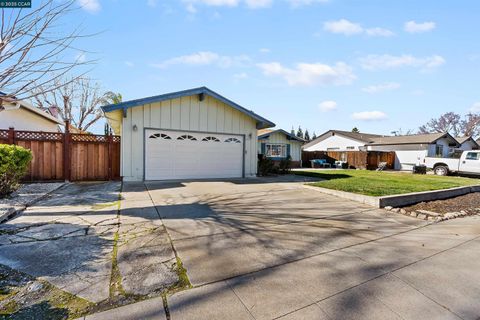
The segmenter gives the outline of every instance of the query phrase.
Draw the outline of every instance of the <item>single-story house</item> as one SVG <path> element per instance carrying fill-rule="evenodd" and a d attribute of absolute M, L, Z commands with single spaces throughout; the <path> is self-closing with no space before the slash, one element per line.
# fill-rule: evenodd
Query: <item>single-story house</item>
<path fill-rule="evenodd" d="M 423 164 L 425 157 L 448 157 L 455 149 L 460 147 L 460 145 L 454 137 L 447 133 L 433 133 L 431 134 L 422 134 L 398 136 L 392 136 L 376 138 L 374 139 L 366 145 L 368 151 L 395 151 L 395 169 L 400 170 L 411 170 L 413 166 Z"/>
<path fill-rule="evenodd" d="M 49 113 L 31 105 L 27 101 L 16 100 L 6 96 L 0 92 L 0 129 L 8 129 L 12 127 L 16 130 L 29 131 L 60 132 L 60 126 L 64 125 L 63 121 Z"/>
<path fill-rule="evenodd" d="M 375 138 L 384 137 L 380 135 L 336 130 L 329 130 L 315 139 L 308 143 L 303 146 L 303 151 L 357 151 L 366 150 L 365 145 L 371 141 Z"/>
<path fill-rule="evenodd" d="M 302 146 L 305 142 L 305 140 L 294 135 L 282 129 L 263 129 L 258 131 L 258 153 L 276 162 L 283 160 L 290 156 L 292 163 L 292 167 L 301 167 L 301 158 Z"/>
<path fill-rule="evenodd" d="M 385 136 L 373 134 L 351 132 L 335 130 L 330 130 L 303 146 L 303 151 L 337 151 L 341 152 L 350 151 L 381 151 L 388 152 L 393 151 L 396 153 L 394 169 L 399 170 L 411 170 L 414 165 L 422 164 L 426 156 L 447 156 L 452 153 L 455 149 L 461 146 L 454 137 L 447 133 L 420 134 L 399 136 Z"/>
<path fill-rule="evenodd" d="M 468 136 L 464 137 L 457 137 L 455 138 L 461 146 L 457 149 L 464 151 L 471 150 L 476 150 L 480 149 L 480 140 L 476 141 L 474 140 L 472 136 Z"/>
<path fill-rule="evenodd" d="M 102 107 L 108 121 L 115 133 L 121 135 L 121 174 L 125 181 L 219 178 L 251 177 L 257 174 L 257 130 L 276 126 L 272 122 L 205 87 L 200 87 L 146 98 L 133 100 Z"/>

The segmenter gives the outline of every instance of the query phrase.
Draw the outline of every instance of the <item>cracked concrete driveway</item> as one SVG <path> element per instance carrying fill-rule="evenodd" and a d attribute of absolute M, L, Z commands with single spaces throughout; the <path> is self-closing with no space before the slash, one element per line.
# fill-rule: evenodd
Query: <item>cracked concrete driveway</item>
<path fill-rule="evenodd" d="M 174 268 L 176 262 L 172 247 L 162 223 L 146 192 L 124 187 L 118 181 L 109 183 L 91 183 L 69 184 L 53 192 L 17 217 L 0 226 L 0 264 L 49 282 L 57 288 L 87 300 L 92 303 L 105 307 L 127 303 L 152 295 L 156 296 L 177 282 L 178 278 Z"/>
<path fill-rule="evenodd" d="M 478 300 L 480 296 L 480 220 L 477 216 L 434 224 L 327 195 L 305 188 L 299 183 L 257 179 L 248 181 L 171 183 L 150 182 L 146 183 L 150 196 L 168 231 L 178 255 L 183 262 L 194 288 L 175 293 L 167 297 L 168 313 L 164 311 L 159 298 L 150 300 L 91 316 L 87 319 L 193 319 L 460 319 L 478 319 L 480 312 Z"/>

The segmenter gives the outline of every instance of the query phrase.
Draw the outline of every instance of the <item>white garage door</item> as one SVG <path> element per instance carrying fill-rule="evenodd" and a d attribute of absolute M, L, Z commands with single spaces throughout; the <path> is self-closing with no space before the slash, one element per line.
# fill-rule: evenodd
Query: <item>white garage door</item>
<path fill-rule="evenodd" d="M 234 135 L 211 133 L 201 133 L 182 131 L 178 131 L 156 130 L 148 129 L 145 136 L 145 180 L 191 179 L 214 178 L 234 178 L 243 176 L 243 161 L 244 137 L 240 135 Z"/>

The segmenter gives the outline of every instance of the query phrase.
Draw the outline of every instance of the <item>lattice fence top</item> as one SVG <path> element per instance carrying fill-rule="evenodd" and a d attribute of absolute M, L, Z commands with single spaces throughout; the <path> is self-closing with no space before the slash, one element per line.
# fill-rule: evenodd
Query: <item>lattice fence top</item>
<path fill-rule="evenodd" d="M 15 131 L 15 139 L 18 140 L 44 141 L 62 141 L 63 139 L 63 133 L 49 132 L 26 131 L 25 131 Z"/>
<path fill-rule="evenodd" d="M 71 138 L 72 142 L 88 142 L 107 143 L 108 141 L 108 136 L 100 135 L 80 134 L 71 134 Z M 112 141 L 115 142 L 120 142 L 120 136 L 112 136 Z"/>
<path fill-rule="evenodd" d="M 8 139 L 8 132 L 10 131 L 6 130 L 0 130 L 0 139 L 4 140 Z"/>

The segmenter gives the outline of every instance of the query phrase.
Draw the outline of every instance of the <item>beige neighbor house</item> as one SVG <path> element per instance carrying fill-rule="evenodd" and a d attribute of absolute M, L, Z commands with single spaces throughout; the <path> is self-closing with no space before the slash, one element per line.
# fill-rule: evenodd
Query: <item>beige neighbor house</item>
<path fill-rule="evenodd" d="M 292 163 L 292 167 L 301 167 L 301 158 L 302 146 L 305 142 L 305 140 L 289 133 L 282 129 L 263 129 L 258 131 L 258 154 L 262 154 L 267 158 L 277 162 L 286 159 L 290 156 Z"/>
<path fill-rule="evenodd" d="M 257 130 L 276 126 L 272 122 L 205 87 L 192 89 L 124 102 L 102 107 L 108 121 L 115 133 L 121 135 L 121 174 L 125 181 L 223 178 L 254 177 L 257 172 Z"/>
<path fill-rule="evenodd" d="M 1 103 L 0 110 L 0 129 L 8 129 L 12 126 L 15 130 L 30 131 L 57 132 L 60 131 L 60 126 L 64 125 L 63 121 L 60 120 L 51 114 L 32 106 L 27 101 L 19 101 L 8 98 L 0 94 L 0 99 Z"/>

